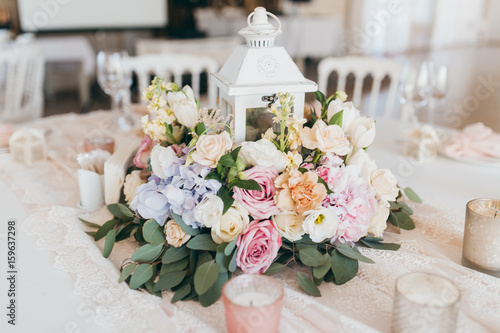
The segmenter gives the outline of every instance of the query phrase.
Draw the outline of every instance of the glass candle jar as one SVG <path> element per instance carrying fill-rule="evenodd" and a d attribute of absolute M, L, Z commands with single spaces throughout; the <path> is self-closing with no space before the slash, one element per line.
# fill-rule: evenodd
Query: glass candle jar
<path fill-rule="evenodd" d="M 463 246 L 462 262 L 464 266 L 498 277 L 500 277 L 500 200 L 488 199 L 476 199 L 467 203 Z"/>
<path fill-rule="evenodd" d="M 88 138 L 84 141 L 84 151 L 86 152 L 90 152 L 99 149 L 107 151 L 112 155 L 114 151 L 114 147 L 115 143 L 113 138 L 103 135 L 100 136 L 98 135 Z"/>
<path fill-rule="evenodd" d="M 222 292 L 222 298 L 225 309 L 227 329 L 229 333 L 248 333 L 252 332 L 265 333 L 277 332 L 280 321 L 284 298 L 284 290 L 282 285 L 277 281 L 270 277 L 262 275 L 242 275 L 228 281 L 225 285 Z"/>

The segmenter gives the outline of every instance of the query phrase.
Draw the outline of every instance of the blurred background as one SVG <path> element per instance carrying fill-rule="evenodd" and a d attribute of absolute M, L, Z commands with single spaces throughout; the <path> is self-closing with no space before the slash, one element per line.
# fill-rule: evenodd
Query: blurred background
<path fill-rule="evenodd" d="M 500 44 L 500 0 L 140 0 L 0 0 L 0 55 L 10 48 L 25 45 L 36 45 L 43 60 L 43 95 L 38 99 L 42 106 L 40 116 L 71 112 L 83 112 L 110 108 L 110 99 L 98 83 L 96 55 L 101 51 L 124 50 L 131 58 L 152 54 L 185 54 L 202 55 L 214 59 L 220 69 L 236 45 L 245 42 L 236 32 L 247 25 L 246 17 L 258 5 L 279 16 L 284 33 L 276 39 L 276 45 L 283 45 L 306 77 L 316 82 L 319 78 L 318 64 L 325 58 L 342 58 L 348 56 L 362 56 L 366 59 L 389 59 L 398 61 L 405 66 L 395 77 L 383 77 L 379 87 L 381 95 L 387 94 L 391 80 L 401 85 L 404 69 L 410 64 L 419 70 L 426 61 L 432 61 L 433 71 L 445 66 L 445 86 L 435 100 L 446 100 L 437 110 L 453 121 L 450 111 L 476 113 L 484 110 L 482 120 L 499 122 L 499 95 L 497 91 L 500 80 L 500 53 L 497 48 Z M 362 87 L 363 98 L 372 93 L 374 74 L 369 72 L 362 79 L 367 85 Z M 140 101 L 140 81 L 135 73 L 131 86 L 133 104 Z M 326 82 L 322 85 L 330 93 L 334 92 L 340 74 L 326 75 Z M 397 108 L 409 101 L 404 88 L 399 87 L 394 102 Z M 345 89 L 350 93 L 356 89 L 354 75 L 347 73 Z M 5 70 L 0 78 L 4 99 L 9 93 Z M 200 94 L 207 93 L 206 73 L 201 73 Z M 461 114 L 453 126 L 460 127 L 467 123 L 468 116 Z M 486 99 L 475 95 L 475 89 L 492 90 Z M 192 77 L 183 74 L 182 84 L 192 84 Z"/>

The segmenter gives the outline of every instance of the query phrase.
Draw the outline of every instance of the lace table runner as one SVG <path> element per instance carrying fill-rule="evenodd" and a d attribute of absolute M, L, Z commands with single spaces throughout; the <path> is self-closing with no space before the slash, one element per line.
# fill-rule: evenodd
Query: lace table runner
<path fill-rule="evenodd" d="M 102 257 L 103 240 L 97 243 L 84 233 L 85 228 L 78 217 L 102 223 L 109 217 L 105 208 L 93 214 L 85 214 L 76 208 L 78 189 L 74 167 L 67 158 L 70 151 L 78 149 L 77 145 L 95 124 L 109 124 L 114 115 L 106 111 L 83 116 L 67 115 L 40 120 L 35 124 L 47 130 L 51 161 L 40 161 L 31 168 L 11 163 L 9 155 L 0 155 L 0 176 L 18 196 L 27 210 L 32 213 L 22 226 L 25 232 L 36 235 L 38 248 L 55 252 L 55 266 L 71 274 L 75 282 L 74 292 L 88 298 L 95 307 L 95 322 L 113 331 L 130 332 L 158 332 L 166 330 L 180 332 L 216 332 L 225 331 L 224 309 L 221 301 L 206 309 L 194 302 L 170 303 L 172 293 L 164 292 L 162 299 L 143 292 L 129 289 L 125 283 L 118 284 L 119 267 L 124 259 L 130 257 L 136 246 L 131 240 L 116 244 L 109 260 Z M 315 298 L 305 295 L 296 284 L 294 271 L 286 269 L 275 276 L 285 285 L 286 295 L 280 332 L 351 332 L 390 331 L 395 281 L 400 275 L 414 271 L 425 271 L 443 275 L 453 280 L 462 291 L 461 308 L 458 324 L 460 332 L 485 332 L 498 330 L 500 326 L 500 280 L 466 268 L 460 265 L 463 230 L 463 219 L 427 205 L 412 205 L 417 229 L 410 231 L 388 230 L 385 235 L 385 241 L 400 243 L 402 248 L 396 252 L 362 248 L 361 252 L 374 260 L 375 264 L 360 263 L 359 272 L 354 279 L 342 286 L 324 283 L 319 287 L 323 297 Z M 125 133 L 117 133 L 115 140 Z"/>

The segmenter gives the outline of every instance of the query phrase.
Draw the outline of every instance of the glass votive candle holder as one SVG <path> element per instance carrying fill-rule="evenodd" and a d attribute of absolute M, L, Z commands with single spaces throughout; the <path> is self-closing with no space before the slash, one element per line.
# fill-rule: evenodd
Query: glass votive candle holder
<path fill-rule="evenodd" d="M 466 208 L 462 260 L 463 265 L 476 270 L 493 276 L 500 277 L 500 200 L 488 199 L 476 199 L 468 202 Z"/>
<path fill-rule="evenodd" d="M 282 285 L 276 280 L 270 277 L 262 275 L 242 275 L 228 281 L 225 285 L 222 291 L 222 298 L 225 310 L 227 328 L 229 333 L 249 333 L 253 332 L 264 333 L 278 332 L 284 298 L 284 290 Z"/>
<path fill-rule="evenodd" d="M 403 275 L 397 279 L 396 286 L 392 325 L 393 332 L 419 332 L 432 333 L 455 332 L 459 306 L 460 292 L 456 286 L 448 279 L 434 274 L 419 272 Z"/>
<path fill-rule="evenodd" d="M 84 151 L 86 152 L 90 152 L 99 149 L 107 151 L 111 154 L 113 154 L 114 150 L 114 146 L 115 144 L 114 139 L 108 136 L 102 135 L 96 135 L 86 139 L 84 142 Z"/>

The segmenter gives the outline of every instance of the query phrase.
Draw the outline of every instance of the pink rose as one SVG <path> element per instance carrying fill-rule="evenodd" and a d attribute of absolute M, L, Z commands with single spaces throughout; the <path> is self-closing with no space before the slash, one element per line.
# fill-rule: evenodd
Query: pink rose
<path fill-rule="evenodd" d="M 236 256 L 236 260 L 237 266 L 241 268 L 244 273 L 251 274 L 263 274 L 269 267 L 277 256 L 279 250 L 281 246 L 282 242 L 277 229 L 270 220 L 265 220 L 261 221 L 255 220 L 247 225 L 243 233 L 239 235 L 238 239 L 236 244 L 238 248 Z"/>
<path fill-rule="evenodd" d="M 234 193 L 233 198 L 242 204 L 241 205 L 247 209 L 250 215 L 257 219 L 265 219 L 269 218 L 273 215 L 280 213 L 280 210 L 275 206 L 274 197 L 276 190 L 274 182 L 278 174 L 274 166 L 270 167 L 255 166 L 245 172 L 248 180 L 253 179 L 261 186 L 262 191 L 246 190 L 234 186 Z"/>
<path fill-rule="evenodd" d="M 148 158 L 149 160 L 151 150 L 154 145 L 154 142 L 149 135 L 145 135 L 147 136 L 141 141 L 141 144 L 133 160 L 133 162 L 137 167 L 141 168 L 145 168 L 149 165 L 147 165 Z"/>

